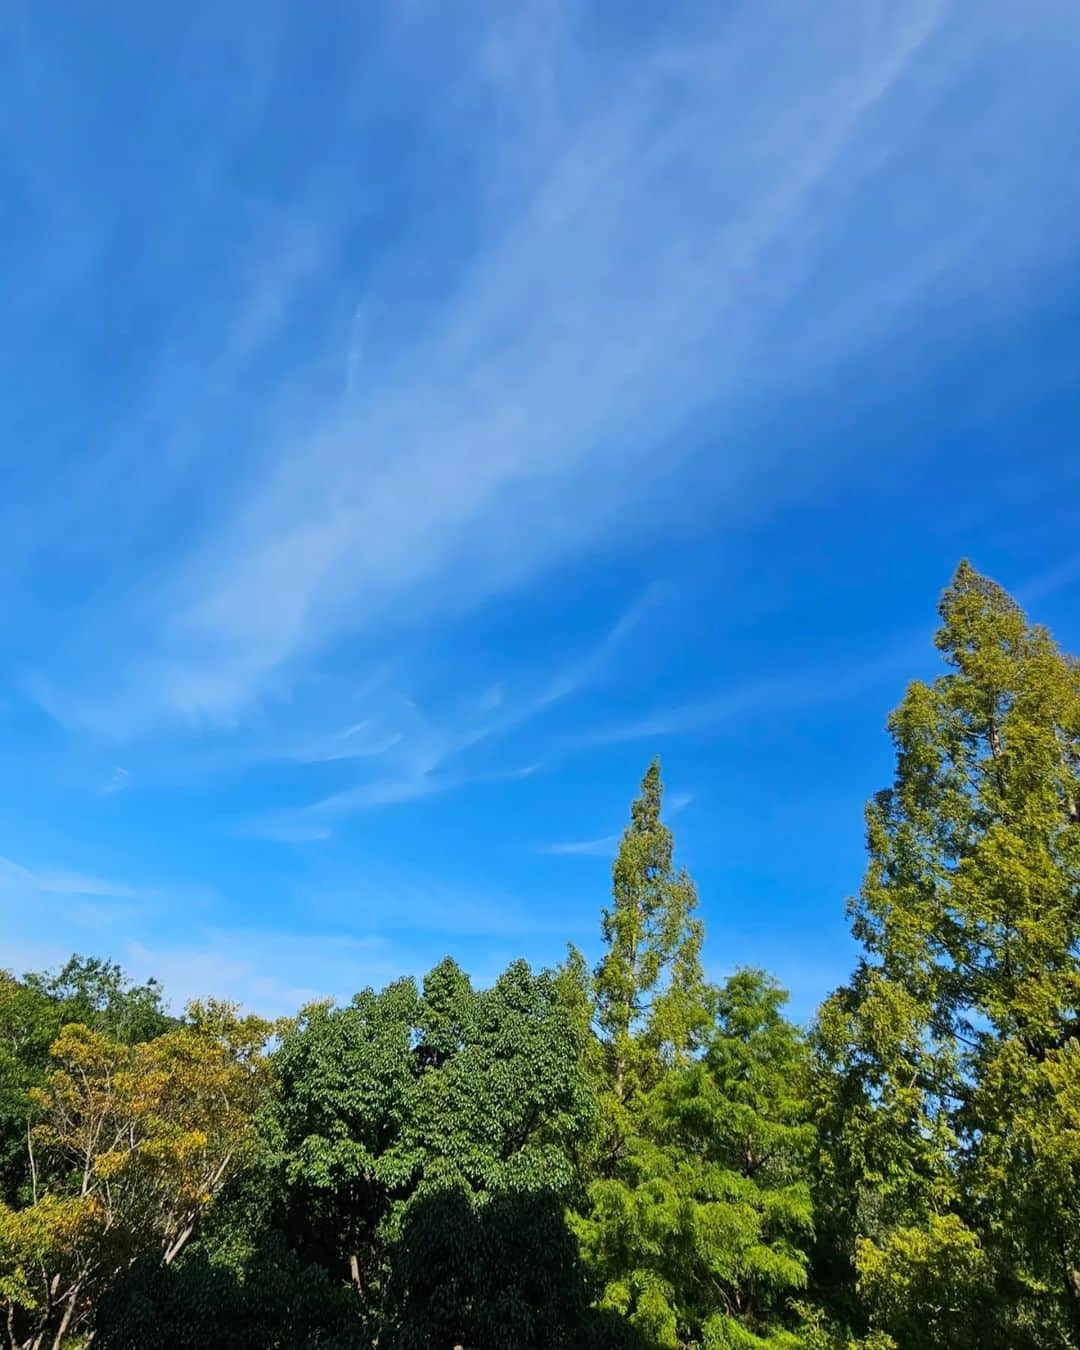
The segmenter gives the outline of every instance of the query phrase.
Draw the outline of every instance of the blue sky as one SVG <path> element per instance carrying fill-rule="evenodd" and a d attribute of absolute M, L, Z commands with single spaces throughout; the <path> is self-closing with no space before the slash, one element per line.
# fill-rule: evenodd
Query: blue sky
<path fill-rule="evenodd" d="M 1075 651 L 1080 591 L 1080 12 L 1071 0 L 629 5 L 372 3 L 41 6 L 15 0 L 0 17 L 0 275 L 2 279 L 0 742 L 0 963 L 20 970 L 93 951 L 163 979 L 176 997 L 223 991 L 270 1013 L 426 967 L 451 950 L 483 981 L 516 954 L 554 962 L 569 937 L 595 955 L 610 858 L 642 769 L 660 752 L 681 856 L 699 882 L 713 974 L 750 961 L 777 971 L 802 1016 L 851 966 L 843 903 L 862 874 L 862 804 L 892 770 L 883 721 L 911 676 L 932 674 L 935 599 L 963 554 L 1013 589 Z"/>

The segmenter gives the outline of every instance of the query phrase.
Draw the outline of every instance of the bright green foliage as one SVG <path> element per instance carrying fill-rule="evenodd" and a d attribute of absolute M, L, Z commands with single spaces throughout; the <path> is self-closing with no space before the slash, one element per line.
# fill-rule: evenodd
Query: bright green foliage
<path fill-rule="evenodd" d="M 1080 1006 L 1080 669 L 994 584 L 963 563 L 943 599 L 937 644 L 949 670 L 930 685 L 914 682 L 889 723 L 898 754 L 895 786 L 875 797 L 867 812 L 869 864 L 861 893 L 852 906 L 855 933 L 867 952 L 850 987 L 830 999 L 820 1018 L 823 1129 L 830 1156 L 823 1169 L 823 1196 L 838 1243 L 859 1240 L 855 1263 L 875 1314 L 905 1347 L 967 1344 L 954 1276 L 976 1289 L 990 1261 L 1003 1309 L 980 1345 L 1080 1344 L 1080 1225 L 1077 1221 L 1077 1019 Z"/>
<path fill-rule="evenodd" d="M 615 1175 L 595 1181 L 589 1190 L 590 1210 L 577 1224 L 586 1254 L 603 1283 L 603 1304 L 624 1315 L 658 1347 L 785 1344 L 771 1339 L 791 1293 L 806 1287 L 811 1212 L 807 1165 L 814 1133 L 806 1118 L 807 1055 L 800 1033 L 781 1016 L 782 992 L 758 971 L 740 971 L 717 992 L 714 1025 L 700 1060 L 672 1069 L 653 1090 L 642 1109 L 639 1126 Z"/>
<path fill-rule="evenodd" d="M 612 869 L 612 905 L 603 911 L 602 930 L 607 950 L 595 973 L 596 1022 L 609 1056 L 612 1092 L 619 1103 L 629 1103 L 637 1091 L 647 1089 L 657 1076 L 661 1065 L 683 1059 L 692 1051 L 704 1022 L 700 954 L 704 926 L 694 915 L 697 904 L 696 888 L 687 873 L 673 868 L 673 835 L 661 819 L 663 790 L 658 759 L 653 761 L 644 777 Z"/>
<path fill-rule="evenodd" d="M 858 1236 L 883 1237 L 894 1227 L 930 1215 L 956 1197 L 955 1138 L 951 1114 L 942 1106 L 948 1086 L 956 1081 L 955 1047 L 928 1032 L 924 1007 L 902 985 L 887 978 L 879 968 L 863 962 L 849 987 L 834 994 L 820 1010 L 815 1037 L 818 1069 L 811 1096 L 820 1143 L 817 1158 L 816 1216 L 819 1237 L 816 1264 L 819 1280 L 841 1311 L 853 1313 L 855 1248 Z"/>
<path fill-rule="evenodd" d="M 604 913 L 605 954 L 594 979 L 596 1049 L 585 1056 L 599 1084 L 600 1111 L 583 1204 L 573 1222 L 599 1288 L 601 1306 L 623 1318 L 653 1347 L 782 1345 L 788 1299 L 806 1286 L 811 1215 L 808 1168 L 813 1132 L 807 1118 L 808 1053 L 799 1033 L 781 1014 L 784 994 L 760 972 L 741 971 L 717 991 L 705 985 L 700 966 L 701 923 L 693 915 L 697 895 L 690 877 L 673 869 L 673 836 L 660 819 L 662 785 L 655 761 L 646 775 L 613 869 L 613 907 Z M 573 951 L 560 976 L 564 1000 L 582 1021 L 582 964 Z"/>
<path fill-rule="evenodd" d="M 100 1209 L 94 1199 L 79 1195 L 64 1197 L 44 1195 L 38 1203 L 16 1211 L 0 1204 L 0 1306 L 4 1311 L 10 1339 L 17 1328 L 25 1324 L 35 1329 L 48 1297 L 48 1289 L 42 1287 L 41 1270 L 51 1271 L 72 1266 L 86 1242 L 95 1240 L 100 1232 Z"/>
<path fill-rule="evenodd" d="M 859 1294 L 866 1300 L 872 1319 L 887 1327 L 899 1346 L 932 1345 L 962 1350 L 993 1337 L 989 1304 L 993 1289 L 990 1263 L 975 1234 L 954 1214 L 931 1215 L 924 1226 L 894 1228 L 879 1244 L 865 1238 L 858 1239 Z"/>

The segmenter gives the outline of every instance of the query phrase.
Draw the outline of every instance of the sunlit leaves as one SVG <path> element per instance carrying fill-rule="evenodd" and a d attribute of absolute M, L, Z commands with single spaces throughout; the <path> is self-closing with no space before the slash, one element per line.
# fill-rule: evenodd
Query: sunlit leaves
<path fill-rule="evenodd" d="M 964 563 L 941 601 L 937 644 L 948 670 L 931 684 L 913 683 L 889 724 L 896 748 L 896 781 L 867 808 L 868 868 L 852 910 L 854 932 L 866 951 L 851 983 L 828 1001 L 819 1015 L 817 1105 L 822 1141 L 819 1194 L 831 1246 L 855 1259 L 863 1301 L 879 1324 L 911 1348 L 971 1344 L 973 1306 L 986 1316 L 978 1343 L 1011 1347 L 1080 1341 L 1080 1217 L 1073 1199 L 1080 1183 L 1075 1146 L 1076 1035 L 1080 1025 L 1080 671 L 999 587 Z"/>
<path fill-rule="evenodd" d="M 5 1301 L 35 1314 L 27 1322 L 28 1344 L 55 1324 L 71 1333 L 90 1314 L 95 1296 L 131 1261 L 150 1251 L 168 1265 L 190 1240 L 202 1212 L 244 1161 L 254 1142 L 256 1109 L 270 1082 L 261 1052 L 271 1028 L 257 1018 L 240 1018 L 230 1006 L 193 1007 L 189 1021 L 147 1042 L 128 1045 L 79 1023 L 65 1026 L 50 1049 L 53 1067 L 43 1084 L 28 1093 L 39 1115 L 26 1134 L 34 1189 L 30 1204 L 17 1211 L 1 1210 Z M 39 1191 L 42 1167 L 51 1167 L 51 1188 Z"/>

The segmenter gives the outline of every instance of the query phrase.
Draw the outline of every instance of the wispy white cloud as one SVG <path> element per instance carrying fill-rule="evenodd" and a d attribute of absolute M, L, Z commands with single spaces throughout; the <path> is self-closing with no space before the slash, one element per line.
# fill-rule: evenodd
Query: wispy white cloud
<path fill-rule="evenodd" d="M 0 924 L 5 934 L 0 960 L 6 968 L 24 969 L 54 965 L 70 956 L 72 946 L 85 945 L 88 938 L 98 941 L 99 935 L 121 933 L 135 923 L 150 920 L 164 897 L 153 888 L 66 870 L 28 866 L 0 856 Z"/>
<path fill-rule="evenodd" d="M 612 857 L 617 847 L 620 837 L 617 833 L 599 838 L 587 840 L 554 843 L 541 846 L 539 851 L 550 855 Z"/>
<path fill-rule="evenodd" d="M 354 813 L 375 807 L 402 804 L 480 781 L 510 781 L 530 776 L 538 767 L 534 763 L 480 767 L 465 762 L 469 753 L 489 745 L 536 720 L 548 710 L 610 677 L 616 657 L 656 606 L 664 593 L 660 584 L 647 587 L 585 653 L 539 683 L 534 691 L 513 696 L 503 687 L 490 687 L 461 714 L 435 722 L 411 699 L 391 694 L 385 698 L 379 715 L 314 743 L 296 757 L 310 761 L 366 757 L 377 765 L 376 771 L 360 782 L 295 811 L 286 812 L 251 823 L 248 831 L 284 842 L 309 842 L 329 837 L 336 823 Z M 345 754 L 355 736 L 367 754 Z"/>
<path fill-rule="evenodd" d="M 104 897 L 128 901 L 136 901 L 151 898 L 154 892 L 149 889 L 103 878 L 62 871 L 32 869 L 7 858 L 0 857 L 0 891 L 11 893 L 81 897 Z"/>
<path fill-rule="evenodd" d="M 188 921 L 179 933 L 174 924 L 160 925 L 153 901 L 165 897 L 176 910 L 178 896 L 148 888 L 66 871 L 27 867 L 9 858 L 0 858 L 0 921 L 6 930 L 2 966 L 19 971 L 57 967 L 76 949 L 121 960 L 127 974 L 138 981 L 152 976 L 160 980 L 173 1007 L 180 1010 L 190 999 L 225 995 L 265 1015 L 285 1015 L 316 997 L 347 998 L 366 983 L 383 984 L 418 966 L 414 955 L 394 947 L 384 935 L 351 931 L 289 931 L 253 926 L 220 927 L 205 921 L 206 905 L 196 903 L 193 896 L 182 897 Z"/>
<path fill-rule="evenodd" d="M 131 776 L 127 768 L 116 766 L 106 779 L 101 790 L 104 795 L 113 795 L 124 790 L 130 785 Z"/>
<path fill-rule="evenodd" d="M 556 856 L 582 856 L 612 858 L 616 853 L 622 836 L 617 832 L 596 838 L 551 843 L 540 846 L 539 852 Z M 694 794 L 688 791 L 666 792 L 663 813 L 665 818 L 671 820 L 685 810 L 694 801 Z"/>
<path fill-rule="evenodd" d="M 327 998 L 343 1002 L 365 985 L 381 986 L 409 971 L 409 961 L 381 938 L 243 929 L 222 930 L 208 929 L 180 945 L 129 941 L 124 954 L 124 966 L 133 977 L 141 979 L 152 976 L 160 981 L 173 1007 L 179 1010 L 192 1000 L 225 996 L 264 1016 L 288 1016 L 310 1001 Z"/>
<path fill-rule="evenodd" d="M 365 986 L 381 987 L 407 975 L 420 978 L 440 957 L 429 948 L 389 940 L 384 936 L 243 927 L 192 929 L 175 942 L 158 935 L 112 941 L 107 948 L 80 939 L 82 954 L 102 954 L 119 961 L 128 977 L 139 982 L 152 977 L 161 983 L 168 1005 L 178 1013 L 190 1002 L 208 997 L 225 998 L 241 1004 L 245 1009 L 268 1017 L 291 1016 L 307 1003 L 327 998 L 343 1004 Z M 17 973 L 58 968 L 71 956 L 71 944 L 35 932 L 6 935 L 0 967 Z M 482 980 L 491 979 L 496 971 L 486 968 L 473 971 Z"/>
<path fill-rule="evenodd" d="M 921 633 L 918 640 L 906 638 L 881 656 L 859 663 L 846 663 L 751 679 L 703 699 L 658 707 L 638 717 L 577 733 L 562 744 L 561 753 L 570 753 L 596 746 L 637 740 L 656 741 L 666 737 L 708 732 L 735 721 L 820 707 L 836 701 L 855 696 L 887 680 L 900 678 L 911 669 L 912 657 L 930 648 L 929 634 Z"/>
<path fill-rule="evenodd" d="M 882 385 L 901 398 L 911 364 L 966 350 L 977 332 L 1013 335 L 1076 260 L 1075 193 L 1051 190 L 1076 97 L 1043 75 L 1051 48 L 1069 75 L 1080 19 L 1065 0 L 985 3 L 779 0 L 676 8 L 608 43 L 599 10 L 547 0 L 459 9 L 406 0 L 386 8 L 400 48 L 381 52 L 367 13 L 341 25 L 341 80 L 306 103 L 284 45 L 290 6 L 276 7 L 256 29 L 215 10 L 166 70 L 181 118 L 192 116 L 191 79 L 209 48 L 228 38 L 229 106 L 166 165 L 168 211 L 156 207 L 153 181 L 126 199 L 83 168 L 59 91 L 67 76 L 28 7 L 12 127 L 38 129 L 48 101 L 62 109 L 39 135 L 0 131 L 26 185 L 31 239 L 11 271 L 10 340 L 34 350 L 30 319 L 77 344 L 87 336 L 56 316 L 100 315 L 86 299 L 130 280 L 132 304 L 104 312 L 101 398 L 67 404 L 42 432 L 41 471 L 0 502 L 7 593 L 28 619 L 9 649 L 25 650 L 26 688 L 66 728 L 130 742 L 123 750 L 63 742 L 87 799 L 196 774 L 218 794 L 190 838 L 242 827 L 291 844 L 329 840 L 355 812 L 530 773 L 590 747 L 702 734 L 781 712 L 791 720 L 909 671 L 908 654 L 863 664 L 739 673 L 695 699 L 685 691 L 704 671 L 653 667 L 647 698 L 627 680 L 610 699 L 572 700 L 610 679 L 669 595 L 654 587 L 576 659 L 551 646 L 542 675 L 509 651 L 428 665 L 458 615 L 549 574 L 576 607 L 580 558 L 666 576 L 687 527 L 707 519 L 710 536 L 804 498 L 851 452 L 777 414 L 791 396 L 831 417 Z M 485 950 L 568 924 L 500 895 L 443 894 L 388 878 L 377 896 L 345 879 L 332 932 L 360 905 L 372 931 L 410 930 L 402 947 L 254 932 L 246 872 L 233 897 L 199 911 L 168 893 L 61 868 L 0 861 L 0 918 L 33 929 L 96 938 L 186 994 L 219 988 L 269 1010 L 408 968 L 428 931 L 481 939 Z M 271 157 L 280 80 L 337 140 Z M 562 830 L 550 853 L 611 856 L 615 817 Z M 399 114 L 417 151 L 396 201 L 380 138 Z M 132 850 L 153 848 L 133 793 L 86 809 L 129 827 Z M 312 871 L 346 848 L 332 844 L 283 861 Z M 430 66 L 411 88 L 394 65 L 416 54 Z M 1076 576 L 1072 564 L 1031 584 L 1031 598 Z M 445 60 L 437 37 L 445 21 L 467 33 Z M 1064 358 L 1049 356 L 1037 378 L 1062 380 Z M 20 593 L 48 599 L 48 623 Z M 684 810 L 689 794 L 670 794 L 668 815 Z M 248 859 L 220 858 L 238 876 Z"/>
<path fill-rule="evenodd" d="M 1029 578 L 1018 587 L 1016 593 L 1019 600 L 1025 605 L 1031 605 L 1059 591 L 1073 586 L 1080 581 L 1080 554 L 1074 554 L 1056 567 L 1035 577 Z"/>
<path fill-rule="evenodd" d="M 738 208 L 726 201 L 733 164 L 719 149 L 718 127 L 731 108 L 727 80 L 762 36 L 759 20 L 700 50 L 661 50 L 632 72 L 619 96 L 550 150 L 535 197 L 489 246 L 431 335 L 388 377 L 362 391 L 343 415 L 286 449 L 227 527 L 183 572 L 163 608 L 175 616 L 163 638 L 173 653 L 149 676 L 167 702 L 183 710 L 229 711 L 257 691 L 265 674 L 343 630 L 373 621 L 390 603 L 467 599 L 512 585 L 607 529 L 641 483 L 639 461 L 680 417 L 724 388 L 736 369 L 746 383 L 749 340 L 790 290 L 762 305 L 763 272 L 812 189 L 831 171 L 868 108 L 881 99 L 940 21 L 943 5 L 923 3 L 869 26 L 845 44 L 843 77 L 828 85 L 815 70 L 765 110 L 770 123 L 754 140 L 760 156 Z M 688 178 L 695 195 L 673 214 L 670 191 Z M 721 343 L 704 362 L 698 344 Z"/>
<path fill-rule="evenodd" d="M 257 817 L 248 821 L 238 829 L 240 834 L 273 842 L 289 844 L 307 844 L 329 839 L 333 832 L 330 825 L 311 823 L 288 812 Z"/>
<path fill-rule="evenodd" d="M 504 942 L 565 935 L 566 918 L 532 908 L 508 893 L 448 887 L 426 877 L 396 874 L 374 867 L 356 873 L 328 874 L 296 901 L 303 914 L 302 924 L 227 921 L 228 906 L 217 896 L 172 893 L 56 870 L 30 868 L 0 857 L 0 923 L 5 933 L 2 967 L 18 971 L 57 967 L 74 951 L 117 958 L 132 979 L 159 979 L 172 1006 L 179 1010 L 190 1000 L 210 996 L 227 997 L 267 1016 L 287 1015 L 317 997 L 345 1001 L 366 984 L 381 986 L 403 975 L 421 976 L 451 946 L 468 940 L 483 943 L 477 975 L 491 978 Z"/>
<path fill-rule="evenodd" d="M 779 5 L 750 6 L 691 33 L 674 29 L 596 82 L 595 55 L 566 11 L 478 32 L 474 65 L 457 72 L 463 88 L 482 80 L 500 109 L 499 123 L 523 133 L 513 156 L 496 153 L 478 178 L 480 228 L 454 285 L 375 376 L 354 352 L 349 397 L 318 418 L 292 394 L 287 435 L 246 458 L 209 530 L 138 591 L 128 633 L 130 678 L 118 694 L 38 677 L 33 688 L 62 717 L 99 728 L 134 730 L 170 713 L 197 719 L 233 719 L 331 640 L 407 615 L 412 625 L 511 587 L 617 531 L 650 535 L 674 497 L 659 491 L 694 445 L 676 430 L 705 405 L 722 407 L 728 424 L 776 389 L 885 336 L 927 298 L 967 289 L 986 257 L 987 231 L 1017 238 L 1013 208 L 1001 198 L 973 236 L 967 214 L 935 202 L 932 228 L 906 200 L 902 173 L 875 239 L 884 266 L 867 267 L 867 249 L 840 247 L 879 191 L 883 165 L 899 164 L 928 134 L 927 114 L 978 57 L 991 16 L 976 23 L 944 0 L 922 0 L 900 7 L 870 4 L 855 24 L 842 6 L 807 9 L 801 24 Z M 242 365 L 286 327 L 293 300 L 339 260 L 339 241 L 351 222 L 341 191 L 316 190 L 304 228 L 284 227 L 234 313 L 218 366 Z M 708 501 L 734 509 L 767 476 L 773 498 L 829 467 L 788 459 L 778 479 L 760 447 L 731 437 L 709 463 Z M 948 143 L 951 192 L 967 191 L 984 130 L 977 124 Z M 391 304 L 375 282 L 353 308 Z M 1030 263 L 1030 250 L 1017 246 L 1017 268 Z M 797 325 L 788 307 L 801 296 Z"/>
<path fill-rule="evenodd" d="M 709 732 L 739 720 L 808 710 L 862 694 L 872 688 L 890 683 L 898 699 L 904 682 L 933 649 L 933 628 L 921 628 L 898 639 L 889 649 L 865 660 L 805 668 L 780 675 L 762 675 L 700 700 L 657 707 L 640 717 L 584 731 L 562 746 L 564 752 L 600 745 Z M 1033 603 L 1073 584 L 1080 578 L 1080 557 L 1073 557 L 1049 571 L 1020 583 L 1015 592 L 1025 604 Z M 674 814 L 691 803 L 691 794 L 674 794 L 667 799 L 668 814 Z"/>
<path fill-rule="evenodd" d="M 519 952 L 521 942 L 539 938 L 563 939 L 578 928 L 582 915 L 562 912 L 549 896 L 542 904 L 531 903 L 508 887 L 501 887 L 487 879 L 466 887 L 414 870 L 381 867 L 377 861 L 360 872 L 347 864 L 327 865 L 299 893 L 296 900 L 310 920 L 332 930 L 346 928 L 391 934 L 406 946 L 451 940 L 455 945 L 474 938 L 488 944 L 511 939 Z M 584 918 L 591 928 L 593 916 L 590 910 Z"/>
<path fill-rule="evenodd" d="M 693 701 L 657 693 L 653 707 L 592 708 L 584 731 L 555 721 L 540 745 L 513 736 L 605 678 L 645 619 L 665 606 L 663 588 L 650 589 L 579 662 L 552 653 L 549 679 L 484 670 L 468 695 L 423 692 L 424 643 L 414 639 L 390 678 L 326 697 L 314 678 L 349 639 L 366 645 L 351 667 L 399 658 L 395 644 L 599 546 L 640 550 L 663 539 L 672 515 L 708 511 L 714 533 L 748 510 L 783 501 L 835 466 L 820 442 L 812 463 L 797 435 L 779 450 L 745 432 L 780 393 L 808 387 L 913 323 L 930 303 L 937 313 L 1027 304 L 1033 276 L 1050 276 L 1074 235 L 1043 228 L 1040 194 L 1028 192 L 1026 132 L 1043 115 L 1023 69 L 1009 82 L 977 79 L 1007 6 L 995 0 L 975 11 L 941 0 L 848 7 L 766 1 L 658 26 L 649 47 L 599 53 L 572 7 L 530 2 L 506 18 L 469 11 L 477 29 L 456 69 L 441 133 L 478 91 L 493 137 L 462 181 L 462 217 L 444 276 L 415 296 L 402 279 L 432 239 L 403 241 L 404 267 L 359 266 L 347 247 L 371 205 L 332 154 L 287 206 L 228 191 L 230 166 L 268 106 L 277 56 L 267 38 L 244 68 L 242 110 L 217 156 L 184 180 L 184 206 L 162 246 L 164 261 L 182 271 L 186 238 L 222 200 L 236 229 L 236 259 L 212 304 L 193 308 L 149 361 L 146 402 L 104 457 L 87 457 L 41 518 L 43 540 L 79 536 L 74 512 L 120 526 L 192 519 L 122 583 L 92 586 L 102 603 L 64 624 L 60 652 L 33 657 L 26 687 L 64 725 L 120 737 L 194 728 L 198 744 L 160 756 L 171 772 L 275 775 L 274 810 L 257 797 L 241 830 L 293 844 L 328 840 L 353 813 L 527 773 L 589 747 L 705 732 L 777 710 L 797 713 L 855 693 L 893 667 L 800 671 L 747 679 Z M 104 793 L 154 775 L 127 748 Z M 340 292 L 340 320 L 320 329 L 311 316 L 320 287 Z M 968 119 L 938 115 L 974 79 L 983 103 Z M 416 4 L 402 22 L 402 44 L 416 48 L 433 11 Z M 1061 7 L 1035 0 L 1055 31 L 1080 31 Z M 991 155 L 1015 190 L 988 187 L 984 166 Z M 684 429 L 709 411 L 709 446 Z M 411 322 L 393 329 L 383 318 L 407 301 Z M 601 844 L 570 839 L 564 852 Z"/>

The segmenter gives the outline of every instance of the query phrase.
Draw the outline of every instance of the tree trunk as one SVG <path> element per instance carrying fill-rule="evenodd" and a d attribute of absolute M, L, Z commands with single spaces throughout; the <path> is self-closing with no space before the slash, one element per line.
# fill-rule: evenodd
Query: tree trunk
<path fill-rule="evenodd" d="M 192 1235 L 195 1227 L 194 1223 L 190 1223 L 179 1234 L 165 1252 L 163 1258 L 165 1266 L 170 1266 Z"/>
<path fill-rule="evenodd" d="M 53 1341 L 52 1350 L 60 1350 L 73 1316 L 80 1291 L 77 1286 L 71 1293 L 67 1300 L 65 1310 L 59 1327 Z"/>
<path fill-rule="evenodd" d="M 1080 1271 L 1074 1268 L 1069 1258 L 1064 1242 L 1060 1242 L 1059 1248 L 1063 1264 L 1064 1286 L 1067 1308 L 1073 1331 L 1073 1343 L 1080 1347 Z"/>

